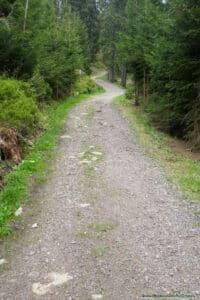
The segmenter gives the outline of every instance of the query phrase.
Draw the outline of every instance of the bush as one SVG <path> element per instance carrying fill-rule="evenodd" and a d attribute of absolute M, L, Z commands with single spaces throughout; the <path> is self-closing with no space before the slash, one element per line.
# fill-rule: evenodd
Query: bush
<path fill-rule="evenodd" d="M 134 98 L 134 87 L 128 87 L 126 90 L 125 95 L 126 99 L 131 100 L 135 99 Z"/>
<path fill-rule="evenodd" d="M 83 75 L 85 76 L 81 76 L 74 86 L 74 94 L 89 94 L 93 92 L 97 89 L 97 85 L 89 76 Z"/>
<path fill-rule="evenodd" d="M 6 79 L 0 78 L 0 125 L 5 127 L 14 128 L 23 135 L 27 135 L 33 133 L 39 124 L 40 120 L 40 113 L 36 103 L 36 95 L 31 85 L 22 81 L 18 81 L 13 79 Z"/>

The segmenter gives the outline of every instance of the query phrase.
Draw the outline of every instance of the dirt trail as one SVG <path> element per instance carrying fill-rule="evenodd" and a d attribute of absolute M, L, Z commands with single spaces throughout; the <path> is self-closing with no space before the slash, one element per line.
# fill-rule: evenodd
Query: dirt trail
<path fill-rule="evenodd" d="M 85 102 L 71 110 L 61 137 L 56 160 L 47 183 L 35 191 L 33 203 L 29 208 L 34 213 L 24 212 L 25 220 L 29 218 L 22 235 L 8 247 L 3 243 L 0 258 L 7 259 L 7 264 L 0 265 L 0 300 L 14 300 L 45 299 L 58 300 L 87 300 L 91 299 L 122 300 L 149 299 L 141 295 L 152 295 L 183 294 L 177 299 L 186 299 L 185 295 L 195 295 L 194 299 L 200 299 L 200 250 L 199 221 L 196 212 L 200 209 L 197 204 L 182 199 L 181 193 L 169 184 L 163 171 L 156 162 L 146 156 L 136 142 L 134 134 L 128 123 L 117 109 L 111 103 L 112 98 L 120 94 L 122 90 L 111 84 L 99 81 L 107 90 L 106 94 L 94 97 L 91 101 Z M 166 297 L 161 299 L 172 299 Z"/>

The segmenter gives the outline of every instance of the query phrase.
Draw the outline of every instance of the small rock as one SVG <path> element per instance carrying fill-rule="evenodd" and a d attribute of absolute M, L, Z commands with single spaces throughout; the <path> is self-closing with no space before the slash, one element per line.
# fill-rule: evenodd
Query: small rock
<path fill-rule="evenodd" d="M 44 285 L 40 283 L 34 283 L 32 286 L 32 292 L 37 295 L 40 296 L 42 296 L 48 293 L 50 289 L 51 286 L 49 285 Z"/>
<path fill-rule="evenodd" d="M 74 278 L 67 273 L 64 274 L 54 273 L 55 272 L 48 274 L 48 277 L 51 281 L 52 279 L 52 284 L 55 286 L 60 286 L 73 279 Z"/>
<path fill-rule="evenodd" d="M 21 208 L 20 206 L 15 212 L 15 216 L 20 216 L 22 214 L 23 210 L 22 206 Z"/>
<path fill-rule="evenodd" d="M 47 248 L 46 247 L 42 247 L 41 250 L 41 252 L 47 252 Z"/>
<path fill-rule="evenodd" d="M 79 207 L 84 208 L 89 207 L 91 205 L 88 203 L 84 203 L 79 205 L 81 206 Z"/>
<path fill-rule="evenodd" d="M 6 264 L 7 262 L 7 260 L 5 259 L 0 259 L 0 266 Z"/>
<path fill-rule="evenodd" d="M 59 138 L 63 139 L 71 139 L 73 138 L 69 135 L 64 135 Z"/>
<path fill-rule="evenodd" d="M 101 156 L 103 154 L 100 152 L 95 151 L 93 152 L 92 153 L 92 154 L 97 156 Z"/>
<path fill-rule="evenodd" d="M 34 145 L 34 143 L 32 141 L 28 140 L 27 144 L 29 147 L 33 147 Z"/>
<path fill-rule="evenodd" d="M 32 225 L 32 228 L 37 228 L 38 226 L 38 224 L 36 223 Z"/>
<path fill-rule="evenodd" d="M 33 271 L 27 275 L 30 277 L 33 278 L 38 278 L 40 275 L 40 273 L 36 271 Z"/>
<path fill-rule="evenodd" d="M 96 157 L 92 157 L 92 161 L 97 161 L 98 158 Z"/>
<path fill-rule="evenodd" d="M 94 294 L 93 296 L 92 294 L 92 299 L 96 300 L 100 300 L 104 298 L 103 297 L 101 294 Z"/>

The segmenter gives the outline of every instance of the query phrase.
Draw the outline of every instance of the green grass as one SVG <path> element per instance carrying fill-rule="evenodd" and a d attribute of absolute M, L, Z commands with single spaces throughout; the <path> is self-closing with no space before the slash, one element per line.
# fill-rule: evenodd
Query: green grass
<path fill-rule="evenodd" d="M 89 167 L 85 167 L 83 172 L 86 177 L 90 179 L 95 179 L 96 178 L 95 173 L 95 167 L 91 166 L 87 166 Z"/>
<path fill-rule="evenodd" d="M 76 236 L 81 239 L 86 239 L 91 237 L 94 233 L 98 235 L 101 234 L 108 233 L 108 232 L 113 230 L 117 228 L 118 225 L 116 224 L 106 223 L 102 223 L 92 222 L 87 225 L 87 229 L 86 231 L 82 231 L 77 233 Z"/>
<path fill-rule="evenodd" d="M 180 154 L 176 152 L 171 148 L 169 146 L 175 139 L 155 129 L 149 122 L 148 115 L 132 105 L 130 101 L 125 99 L 125 95 L 121 95 L 123 96 L 116 97 L 113 101 L 124 113 L 127 118 L 131 121 L 132 126 L 135 130 L 139 143 L 142 144 L 148 154 L 152 157 L 157 159 L 167 172 L 169 181 L 178 184 L 182 189 L 186 198 L 189 198 L 195 200 L 200 200 L 200 163 L 194 160 L 186 155 Z"/>
<path fill-rule="evenodd" d="M 89 233 L 85 231 L 86 232 L 79 232 L 77 235 L 78 238 L 83 239 L 87 239 L 89 237 Z"/>
<path fill-rule="evenodd" d="M 117 226 L 116 224 L 100 223 L 93 222 L 93 223 L 88 224 L 88 229 L 95 232 L 100 233 L 107 232 L 115 229 Z"/>
<path fill-rule="evenodd" d="M 106 90 L 101 86 L 97 84 L 96 85 L 96 86 L 92 93 L 93 97 L 95 95 L 100 95 L 106 92 Z"/>
<path fill-rule="evenodd" d="M 84 216 L 81 210 L 77 210 L 76 212 L 76 216 L 78 220 L 81 220 Z"/>
<path fill-rule="evenodd" d="M 93 146 L 83 152 L 80 157 L 81 161 L 87 160 L 86 161 L 90 162 L 90 165 L 86 166 L 83 170 L 83 174 L 89 179 L 93 180 L 96 178 L 96 174 L 95 173 L 97 164 L 102 160 L 103 160 L 104 156 L 103 152 L 102 151 L 101 147 L 97 146 Z M 94 159 L 96 160 L 93 160 Z"/>
<path fill-rule="evenodd" d="M 39 138 L 31 151 L 20 165 L 15 167 L 13 171 L 7 175 L 5 179 L 6 187 L 0 194 L 0 238 L 10 234 L 12 230 L 10 224 L 15 218 L 15 211 L 19 208 L 20 204 L 30 200 L 29 190 L 30 180 L 33 177 L 35 184 L 43 184 L 46 180 L 46 174 L 54 154 L 53 150 L 57 143 L 57 139 L 59 135 L 68 111 L 72 107 L 89 98 L 92 95 L 77 95 L 69 98 L 62 102 L 56 102 L 46 108 L 46 115 L 51 116 L 45 120 L 47 128 L 46 132 Z M 99 87 L 94 95 L 104 93 L 103 89 Z"/>

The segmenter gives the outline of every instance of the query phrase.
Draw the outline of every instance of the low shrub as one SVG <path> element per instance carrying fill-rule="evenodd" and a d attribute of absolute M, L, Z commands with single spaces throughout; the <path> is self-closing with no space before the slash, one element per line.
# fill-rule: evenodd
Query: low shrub
<path fill-rule="evenodd" d="M 134 97 L 134 87 L 128 87 L 126 90 L 125 95 L 126 99 L 132 100 Z"/>
<path fill-rule="evenodd" d="M 97 86 L 95 82 L 88 76 L 84 75 L 85 76 L 81 76 L 77 82 L 75 83 L 73 91 L 75 95 L 84 94 L 89 94 L 93 92 L 97 89 Z"/>
<path fill-rule="evenodd" d="M 4 127 L 13 128 L 23 135 L 26 136 L 34 133 L 40 122 L 40 113 L 36 103 L 36 95 L 34 90 L 29 83 L 26 83 L 22 81 L 18 81 L 14 79 L 8 79 L 0 78 L 0 126 Z"/>

